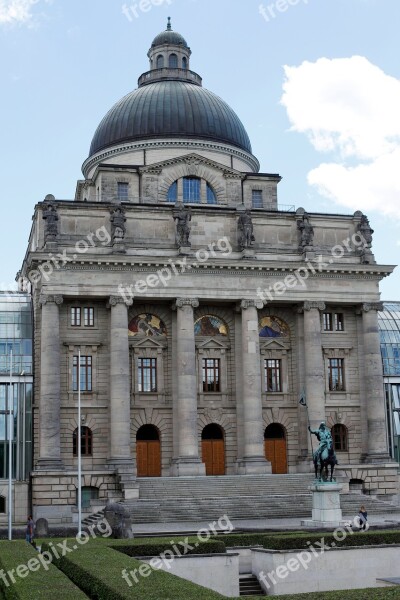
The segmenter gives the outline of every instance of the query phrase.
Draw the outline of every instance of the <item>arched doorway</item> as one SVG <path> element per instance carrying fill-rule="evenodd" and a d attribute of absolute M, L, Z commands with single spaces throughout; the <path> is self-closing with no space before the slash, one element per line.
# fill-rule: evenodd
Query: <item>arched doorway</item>
<path fill-rule="evenodd" d="M 161 477 L 161 449 L 160 438 L 158 430 L 155 426 L 149 425 L 143 425 L 138 431 L 136 436 L 137 474 L 138 477 Z"/>
<path fill-rule="evenodd" d="M 285 430 L 279 423 L 271 423 L 265 430 L 264 436 L 265 456 L 267 460 L 271 462 L 273 474 L 283 474 L 287 473 L 287 456 L 286 435 Z"/>
<path fill-rule="evenodd" d="M 225 453 L 224 434 L 222 428 L 215 424 L 210 424 L 203 429 L 202 436 L 202 459 L 206 467 L 206 475 L 210 476 L 225 475 Z"/>

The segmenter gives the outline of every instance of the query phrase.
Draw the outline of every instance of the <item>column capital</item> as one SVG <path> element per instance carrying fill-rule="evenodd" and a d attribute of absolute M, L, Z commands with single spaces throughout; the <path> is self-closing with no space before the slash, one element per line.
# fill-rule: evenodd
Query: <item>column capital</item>
<path fill-rule="evenodd" d="M 302 307 L 299 308 L 303 310 L 303 311 L 307 311 L 307 312 L 313 309 L 316 309 L 322 312 L 326 310 L 326 305 L 324 302 L 318 301 L 305 301 Z"/>
<path fill-rule="evenodd" d="M 63 303 L 63 296 L 59 295 L 55 295 L 41 294 L 39 300 L 39 306 L 43 306 L 49 303 L 54 303 L 57 305 L 62 305 Z"/>
<path fill-rule="evenodd" d="M 124 304 L 128 307 L 132 306 L 133 304 L 133 299 L 129 299 L 125 298 L 122 296 L 110 296 L 109 300 L 108 301 L 108 306 L 110 307 L 114 307 L 118 305 L 119 304 Z"/>
<path fill-rule="evenodd" d="M 364 303 L 358 308 L 357 313 L 357 314 L 361 314 L 366 313 L 372 311 L 383 311 L 384 307 L 383 302 L 376 302 L 374 303 Z"/>
<path fill-rule="evenodd" d="M 256 299 L 242 299 L 240 303 L 240 308 L 243 310 L 250 308 L 262 309 L 264 307 L 264 303 L 262 300 Z"/>
<path fill-rule="evenodd" d="M 199 306 L 199 300 L 196 298 L 177 298 L 173 306 L 174 309 L 181 308 L 185 306 L 190 306 L 193 308 L 198 308 Z"/>

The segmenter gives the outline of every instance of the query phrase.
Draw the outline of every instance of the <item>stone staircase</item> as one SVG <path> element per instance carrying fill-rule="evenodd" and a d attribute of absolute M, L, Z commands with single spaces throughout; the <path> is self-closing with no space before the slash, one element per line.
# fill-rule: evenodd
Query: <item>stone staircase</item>
<path fill-rule="evenodd" d="M 312 497 L 308 487 L 313 482 L 313 474 L 286 474 L 284 475 L 264 475 L 204 477 L 156 478 L 141 478 L 137 480 L 140 487 L 140 497 L 136 499 L 125 499 L 124 504 L 131 514 L 133 523 L 178 522 L 196 522 L 214 520 L 226 515 L 231 519 L 292 518 L 310 517 L 312 509 Z M 400 512 L 400 507 L 383 500 L 359 494 L 341 494 L 342 509 L 344 517 L 353 517 L 358 513 L 360 505 L 364 503 L 370 514 Z"/>
<path fill-rule="evenodd" d="M 252 574 L 241 574 L 239 578 L 239 582 L 240 596 L 266 596 L 256 576 Z"/>
<path fill-rule="evenodd" d="M 104 515 L 105 511 L 103 508 L 102 510 L 95 513 L 91 514 L 83 519 L 82 520 L 82 526 L 86 526 L 87 527 L 95 525 L 99 521 L 104 518 Z"/>

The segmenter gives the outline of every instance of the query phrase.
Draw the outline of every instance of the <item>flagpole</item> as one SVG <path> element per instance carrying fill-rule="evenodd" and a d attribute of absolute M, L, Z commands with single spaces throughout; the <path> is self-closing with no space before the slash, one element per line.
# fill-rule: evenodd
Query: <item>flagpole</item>
<path fill-rule="evenodd" d="M 299 403 L 303 406 L 307 407 L 306 408 L 307 414 L 307 418 L 309 430 L 311 446 L 312 454 L 312 457 L 314 453 L 313 448 L 313 446 L 312 435 L 310 429 L 310 423 L 308 407 L 306 399 L 306 393 L 304 389 L 301 394 L 300 401 Z"/>
<path fill-rule="evenodd" d="M 8 538 L 11 542 L 12 538 L 12 453 L 13 421 L 12 417 L 13 413 L 12 399 L 13 401 L 12 384 L 12 369 L 13 355 L 13 351 L 11 348 L 10 353 L 10 385 L 8 398 L 7 403 L 7 410 L 9 418 L 8 424 L 9 446 L 9 475 L 8 498 Z"/>
<path fill-rule="evenodd" d="M 78 461 L 78 536 L 81 537 L 82 507 L 82 488 L 81 481 L 82 477 L 81 452 L 81 355 L 79 349 L 78 354 L 78 418 L 77 439 Z"/>

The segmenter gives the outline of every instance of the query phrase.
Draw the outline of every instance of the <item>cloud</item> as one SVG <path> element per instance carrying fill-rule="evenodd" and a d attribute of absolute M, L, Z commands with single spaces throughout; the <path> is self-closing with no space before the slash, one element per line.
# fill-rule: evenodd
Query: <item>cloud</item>
<path fill-rule="evenodd" d="M 28 24 L 32 21 L 33 15 L 32 8 L 42 0 L 0 0 L 0 25 Z M 43 0 L 48 4 L 50 0 Z"/>
<path fill-rule="evenodd" d="M 321 58 L 314 63 L 306 62 L 297 67 L 285 67 L 284 93 L 281 102 L 286 109 L 292 130 L 306 135 L 312 145 L 320 153 L 334 153 L 333 162 L 323 163 L 308 174 L 308 183 L 316 187 L 319 193 L 350 209 L 377 210 L 387 215 L 393 215 L 400 218 L 400 183 L 397 176 L 400 154 L 400 81 L 388 75 L 363 57 L 355 56 L 350 58 L 338 59 Z"/>

